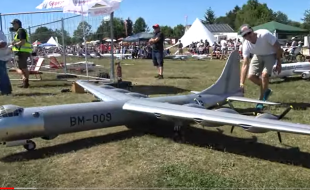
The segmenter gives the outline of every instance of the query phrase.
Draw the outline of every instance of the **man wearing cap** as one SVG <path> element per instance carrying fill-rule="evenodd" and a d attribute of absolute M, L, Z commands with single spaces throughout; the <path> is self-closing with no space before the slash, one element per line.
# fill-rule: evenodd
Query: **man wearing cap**
<path fill-rule="evenodd" d="M 243 63 L 240 80 L 240 86 L 244 91 L 244 84 L 248 70 L 249 70 L 248 77 L 251 81 L 260 87 L 261 91 L 260 96 L 260 100 L 266 101 L 271 94 L 272 90 L 268 88 L 269 80 L 274 64 L 276 63 L 275 71 L 279 73 L 281 72 L 281 64 L 282 50 L 280 45 L 276 37 L 266 29 L 261 29 L 254 32 L 252 28 L 249 25 L 245 24 L 240 27 L 240 31 L 239 33 L 244 39 L 243 46 L 242 44 Z M 263 109 L 263 104 L 257 104 L 256 109 Z M 250 54 L 254 55 L 250 61 Z M 259 78 L 261 75 L 261 79 Z"/>
<path fill-rule="evenodd" d="M 32 52 L 32 46 L 29 39 L 29 36 L 26 30 L 22 28 L 22 24 L 20 20 L 16 19 L 14 19 L 11 23 L 13 27 L 11 29 L 16 32 L 13 43 L 12 44 L 12 50 L 15 54 L 15 59 L 18 63 L 18 67 L 17 72 L 22 75 L 23 79 L 23 83 L 20 87 L 24 88 L 28 88 L 29 86 L 29 73 L 27 65 L 27 60 L 30 56 Z"/>
<path fill-rule="evenodd" d="M 164 61 L 163 60 L 164 42 L 164 36 L 162 32 L 161 33 L 160 28 L 158 24 L 154 24 L 156 25 L 153 25 L 154 33 L 154 37 L 149 40 L 150 44 L 153 44 L 152 57 L 154 66 L 155 66 L 158 68 L 159 74 L 154 78 L 163 79 L 163 65 Z"/>

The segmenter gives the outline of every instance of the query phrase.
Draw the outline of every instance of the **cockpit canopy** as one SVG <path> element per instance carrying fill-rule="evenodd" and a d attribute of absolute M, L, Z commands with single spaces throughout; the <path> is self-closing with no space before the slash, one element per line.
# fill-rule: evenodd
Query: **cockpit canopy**
<path fill-rule="evenodd" d="M 0 118 L 4 118 L 9 117 L 19 116 L 23 111 L 24 109 L 21 107 L 14 105 L 2 105 L 4 106 L 0 106 Z"/>

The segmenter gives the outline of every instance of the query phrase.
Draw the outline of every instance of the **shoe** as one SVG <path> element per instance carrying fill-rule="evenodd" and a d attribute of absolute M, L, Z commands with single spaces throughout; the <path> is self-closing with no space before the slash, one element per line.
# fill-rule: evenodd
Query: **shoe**
<path fill-rule="evenodd" d="M 272 90 L 271 89 L 267 89 L 264 94 L 263 99 L 263 101 L 267 101 L 269 97 L 272 93 Z"/>
<path fill-rule="evenodd" d="M 163 79 L 163 75 L 159 75 L 158 78 L 159 79 Z"/>
<path fill-rule="evenodd" d="M 153 77 L 155 78 L 159 78 L 160 75 L 159 74 L 155 76 Z"/>
<path fill-rule="evenodd" d="M 263 104 L 257 104 L 256 107 L 257 110 L 262 110 L 263 108 Z"/>

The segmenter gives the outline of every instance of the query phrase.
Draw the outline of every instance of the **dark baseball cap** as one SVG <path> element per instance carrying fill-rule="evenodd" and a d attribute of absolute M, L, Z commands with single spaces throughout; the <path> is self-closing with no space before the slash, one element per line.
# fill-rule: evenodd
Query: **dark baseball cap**
<path fill-rule="evenodd" d="M 243 36 L 242 37 L 246 34 L 251 32 L 254 30 L 247 24 L 245 24 L 240 27 L 239 35 Z"/>
<path fill-rule="evenodd" d="M 21 25 L 21 21 L 18 19 L 14 19 L 11 23 L 11 24 L 15 24 L 16 23 L 20 25 Z"/>
<path fill-rule="evenodd" d="M 155 28 L 159 28 L 160 26 L 158 24 L 154 24 L 156 25 L 153 25 L 154 30 Z"/>

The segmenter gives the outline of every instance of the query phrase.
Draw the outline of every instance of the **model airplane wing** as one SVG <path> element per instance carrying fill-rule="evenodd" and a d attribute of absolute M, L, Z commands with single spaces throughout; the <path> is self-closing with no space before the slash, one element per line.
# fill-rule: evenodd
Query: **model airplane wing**
<path fill-rule="evenodd" d="M 76 83 L 82 87 L 86 91 L 87 91 L 95 96 L 99 99 L 103 101 L 108 101 L 125 100 L 137 98 L 145 98 L 148 96 L 143 94 L 131 92 L 127 90 L 123 89 L 116 88 L 112 86 L 108 85 L 104 85 L 98 86 L 85 81 L 77 81 Z"/>
<path fill-rule="evenodd" d="M 310 70 L 295 70 L 292 72 L 297 73 L 299 73 L 310 72 Z"/>
<path fill-rule="evenodd" d="M 141 100 L 131 100 L 124 104 L 123 109 L 143 113 L 154 114 L 154 117 L 161 118 L 161 117 L 165 118 L 169 117 L 174 120 L 184 120 L 196 122 L 209 122 L 216 123 L 224 125 L 232 125 L 241 127 L 246 128 L 250 128 L 252 127 L 267 130 L 280 131 L 301 134 L 310 134 L 310 126 L 302 124 L 297 124 L 275 120 L 261 118 L 257 118 L 230 113 L 224 112 L 218 112 L 213 110 L 209 110 L 190 107 L 185 107 L 185 106 L 166 103 L 153 102 L 149 101 Z"/>
<path fill-rule="evenodd" d="M 228 97 L 227 100 L 234 101 L 239 101 L 243 102 L 256 103 L 264 104 L 275 105 L 280 105 L 280 103 L 273 102 L 267 101 L 257 100 L 249 98 L 242 97 L 236 96 L 230 96 L 232 97 Z"/>

